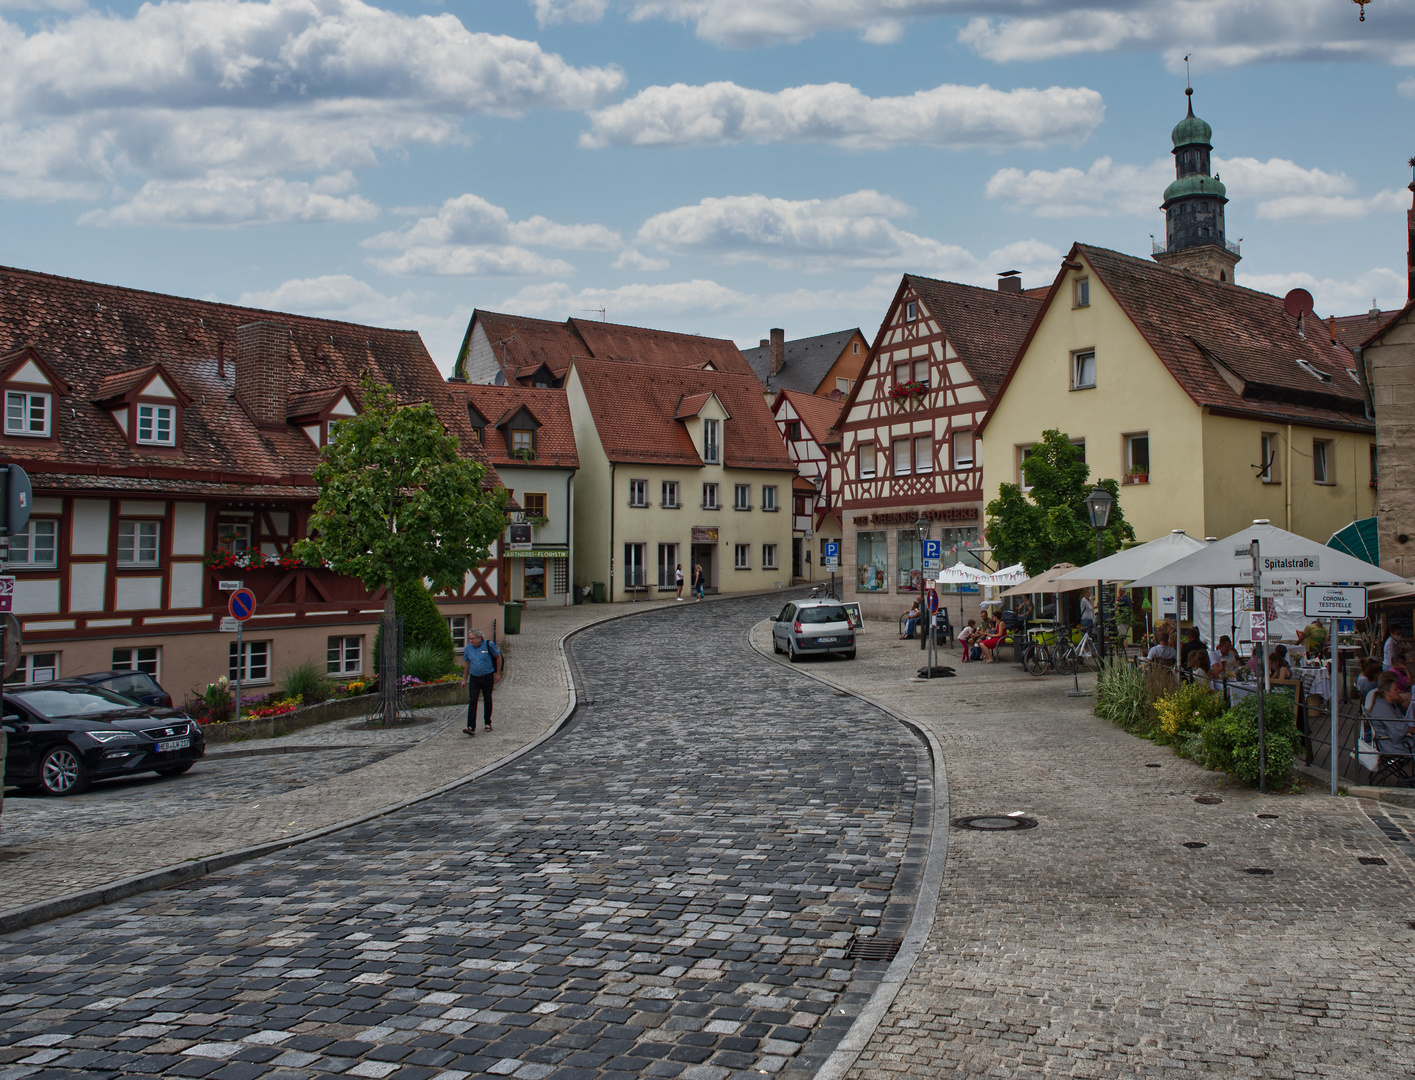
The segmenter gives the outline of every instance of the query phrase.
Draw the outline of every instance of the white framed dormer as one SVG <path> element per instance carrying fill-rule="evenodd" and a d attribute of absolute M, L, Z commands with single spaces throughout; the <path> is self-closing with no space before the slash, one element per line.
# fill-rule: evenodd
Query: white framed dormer
<path fill-rule="evenodd" d="M 292 396 L 289 407 L 289 421 L 299 427 L 314 446 L 322 448 L 332 443 L 334 430 L 341 421 L 358 415 L 362 407 L 351 389 L 346 385 L 319 389 Z"/>
<path fill-rule="evenodd" d="M 43 360 L 35 348 L 27 347 L 0 358 L 0 402 L 3 406 L 3 419 L 0 423 L 0 431 L 5 438 L 27 441 L 56 439 L 56 418 L 59 399 L 70 392 L 70 388 Z"/>
<path fill-rule="evenodd" d="M 732 417 L 721 400 L 715 392 L 704 392 L 682 398 L 674 418 L 684 423 L 702 462 L 706 465 L 721 465 L 725 462 L 724 443 L 727 422 Z"/>
<path fill-rule="evenodd" d="M 108 412 L 131 447 L 142 451 L 180 451 L 183 410 L 190 405 L 190 399 L 160 362 L 145 367 L 109 376 L 100 384 L 96 404 Z"/>

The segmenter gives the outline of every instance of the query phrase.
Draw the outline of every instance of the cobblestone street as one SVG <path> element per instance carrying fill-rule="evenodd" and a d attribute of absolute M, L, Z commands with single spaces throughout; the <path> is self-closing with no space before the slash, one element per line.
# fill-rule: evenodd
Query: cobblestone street
<path fill-rule="evenodd" d="M 163 1075 L 245 1080 L 333 1075 L 414 1080 L 485 1075 L 551 1080 L 681 1075 L 689 1080 L 810 1076 L 847 1028 L 887 965 L 846 955 L 854 939 L 900 934 L 907 923 L 919 849 L 927 843 L 932 792 L 927 750 L 906 728 L 876 709 L 764 662 L 747 646 L 747 629 L 774 600 L 748 599 L 647 613 L 591 629 L 571 644 L 585 702 L 572 725 L 558 738 L 492 775 L 394 814 L 194 882 L 9 935 L 0 944 L 0 1080 Z"/>

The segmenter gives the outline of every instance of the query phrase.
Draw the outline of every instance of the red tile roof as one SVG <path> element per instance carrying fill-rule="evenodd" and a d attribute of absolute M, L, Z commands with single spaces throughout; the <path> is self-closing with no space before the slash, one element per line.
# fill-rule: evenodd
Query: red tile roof
<path fill-rule="evenodd" d="M 842 415 L 843 403 L 839 400 L 833 400 L 794 390 L 787 389 L 780 391 L 773 409 L 774 414 L 782 400 L 788 401 L 814 440 L 819 444 L 825 444 Z"/>
<path fill-rule="evenodd" d="M 566 393 L 564 389 L 523 387 L 518 385 L 496 386 L 452 382 L 447 388 L 455 400 L 471 405 L 492 425 L 509 420 L 524 407 L 540 425 L 536 430 L 536 457 L 531 464 L 544 467 L 578 468 L 579 464 Z M 512 456 L 499 432 L 487 431 L 485 452 L 493 464 L 523 467 L 529 463 Z"/>
<path fill-rule="evenodd" d="M 611 461 L 696 466 L 703 464 L 682 421 L 676 418 L 684 398 L 714 393 L 732 418 L 724 423 L 722 438 L 723 465 L 732 468 L 796 471 L 763 397 L 761 383 L 752 375 L 682 368 L 659 368 L 647 373 L 625 362 L 577 359 L 573 366 L 588 402 L 601 443 Z"/>
<path fill-rule="evenodd" d="M 1169 268 L 1152 261 L 1101 248 L 1076 243 L 1066 261 L 1084 258 L 1179 384 L 1198 405 L 1232 415 L 1296 423 L 1370 431 L 1361 386 L 1348 370 L 1355 367 L 1353 355 L 1343 345 L 1331 343 L 1326 324 L 1309 317 L 1302 334 L 1278 297 Z M 1066 270 L 1062 267 L 1047 303 L 1054 303 Z M 1017 368 L 1015 360 L 1006 380 Z"/>
<path fill-rule="evenodd" d="M 708 401 L 715 397 L 711 391 L 689 395 L 683 398 L 673 418 L 679 420 L 698 416 Z"/>
<path fill-rule="evenodd" d="M 906 280 L 920 297 L 929 313 L 938 323 L 970 374 L 989 399 L 995 396 L 1042 306 L 1041 300 L 1023 293 L 1011 293 L 908 274 Z"/>
<path fill-rule="evenodd" d="M 1380 333 L 1402 314 L 1402 309 L 1383 311 L 1377 311 L 1375 317 L 1368 313 L 1336 317 L 1332 320 L 1338 341 L 1350 348 L 1359 346 Z"/>
<path fill-rule="evenodd" d="M 57 441 L 49 442 L 0 437 L 5 454 L 20 461 L 44 486 L 124 487 L 119 478 L 141 482 L 143 490 L 196 492 L 206 483 L 233 494 L 248 494 L 252 483 L 295 496 L 308 496 L 319 450 L 300 429 L 258 427 L 234 397 L 236 327 L 258 321 L 279 322 L 290 329 L 288 379 L 298 401 L 309 386 L 356 385 L 363 370 L 393 387 L 402 402 L 429 401 L 466 448 L 469 431 L 464 411 L 454 408 L 442 378 L 418 334 L 172 296 L 0 266 L 0 355 L 30 346 L 72 386 L 56 404 Z M 133 448 L 110 414 L 96 405 L 156 363 L 160 363 L 192 401 L 183 411 L 180 453 Z M 224 354 L 224 374 L 219 370 L 218 353 Z M 483 461 L 478 447 L 468 452 Z"/>
<path fill-rule="evenodd" d="M 531 374 L 544 365 L 558 377 L 563 375 L 573 356 L 589 354 L 587 348 L 568 322 L 555 322 L 477 309 L 468 328 L 468 340 L 475 325 L 480 324 L 498 359 L 503 360 L 508 379 Z M 464 342 L 464 352 L 469 346 Z"/>

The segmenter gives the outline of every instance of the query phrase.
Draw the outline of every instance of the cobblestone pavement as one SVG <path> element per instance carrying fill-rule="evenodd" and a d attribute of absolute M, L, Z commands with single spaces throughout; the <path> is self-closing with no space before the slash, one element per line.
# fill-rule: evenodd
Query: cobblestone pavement
<path fill-rule="evenodd" d="M 760 599 L 653 613 L 591 629 L 571 646 L 588 703 L 563 735 L 488 777 L 385 817 L 199 881 L 0 938 L 0 1080 L 164 1075 L 246 1080 L 336 1075 L 414 1080 L 513 1075 L 521 1080 L 607 1080 L 643 1076 L 712 1080 L 805 1079 L 843 1033 L 886 965 L 846 955 L 853 939 L 902 932 L 912 900 L 910 853 L 920 846 L 914 800 L 931 805 L 928 755 L 917 739 L 878 710 L 765 664 L 747 648 L 745 636 Z"/>
<path fill-rule="evenodd" d="M 957 1077 L 1409 1077 L 1415 1073 L 1415 998 L 1410 971 L 1415 945 L 1414 820 L 1398 808 L 1319 793 L 1260 796 L 1093 717 L 1089 699 L 1067 698 L 1071 679 L 1028 676 L 1012 665 L 958 665 L 958 678 L 910 682 L 922 653 L 871 622 L 857 661 L 802 665 L 928 725 L 944 748 L 951 816 L 1022 811 L 1040 822 L 1034 830 L 999 834 L 951 829 L 944 884 L 930 941 L 885 1019 L 849 1075 L 856 1080 Z M 1224 801 L 1199 805 L 1194 798 L 1211 793 Z M 759 626 L 755 640 L 769 652 L 769 638 Z"/>

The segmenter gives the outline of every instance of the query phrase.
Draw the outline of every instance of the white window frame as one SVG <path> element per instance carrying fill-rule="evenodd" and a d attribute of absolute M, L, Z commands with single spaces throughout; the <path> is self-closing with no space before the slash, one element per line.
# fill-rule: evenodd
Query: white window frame
<path fill-rule="evenodd" d="M 702 486 L 702 509 L 717 510 L 721 508 L 718 490 L 719 485 L 714 482 L 705 482 Z"/>
<path fill-rule="evenodd" d="M 921 383 L 927 386 L 931 385 L 931 366 L 928 358 L 920 358 L 913 361 L 912 370 L 912 382 Z"/>
<path fill-rule="evenodd" d="M 52 429 L 52 394 L 8 389 L 5 394 L 5 434 L 33 438 L 49 437 Z M 38 427 L 35 427 L 37 406 L 42 413 Z M 12 414 L 12 406 L 18 406 L 18 414 Z"/>
<path fill-rule="evenodd" d="M 176 446 L 176 406 L 139 402 L 135 407 L 135 423 L 134 434 L 135 442 L 141 445 Z M 162 436 L 165 421 L 165 437 Z"/>
<path fill-rule="evenodd" d="M 629 506 L 639 508 L 646 508 L 648 504 L 646 479 L 629 479 Z"/>
<path fill-rule="evenodd" d="M 912 375 L 912 365 L 908 360 L 898 362 L 893 365 L 892 373 L 893 383 L 896 386 L 901 386 L 906 384 L 911 381 Z"/>
<path fill-rule="evenodd" d="M 1073 307 L 1077 308 L 1089 306 L 1089 277 L 1083 277 L 1075 280 L 1074 284 L 1073 299 Z"/>
<path fill-rule="evenodd" d="M 764 512 L 776 512 L 778 509 L 778 503 L 777 496 L 778 488 L 774 485 L 763 485 L 762 489 L 761 504 L 761 510 Z"/>
<path fill-rule="evenodd" d="M 1022 490 L 1026 492 L 1031 490 L 1031 486 L 1027 484 L 1023 467 L 1024 463 L 1031 455 L 1036 444 L 1025 444 L 1016 447 L 1017 481 Z"/>
<path fill-rule="evenodd" d="M 161 646 L 143 646 L 139 647 L 113 647 L 111 658 L 111 669 L 147 673 L 155 680 L 160 682 Z M 141 654 L 152 654 L 147 657 Z"/>
<path fill-rule="evenodd" d="M 853 385 L 853 381 L 847 378 L 836 377 L 836 390 L 843 395 L 849 393 Z"/>
<path fill-rule="evenodd" d="M 533 452 L 535 448 L 534 431 L 530 429 L 520 428 L 512 430 L 512 454 L 522 450 Z M 525 445 L 519 445 L 522 441 Z"/>
<path fill-rule="evenodd" d="M 1125 444 L 1125 465 L 1127 473 L 1133 473 L 1138 471 L 1135 461 L 1134 446 L 1135 440 L 1143 439 L 1146 443 L 1146 462 L 1143 472 L 1148 475 L 1150 465 L 1149 440 L 1149 432 L 1128 433 L 1124 436 Z"/>
<path fill-rule="evenodd" d="M 1334 486 L 1336 482 L 1334 478 L 1335 470 L 1334 454 L 1335 448 L 1334 440 L 1324 439 L 1313 439 L 1313 482 L 1320 486 Z"/>
<path fill-rule="evenodd" d="M 57 567 L 59 521 L 53 518 L 31 518 L 25 529 L 10 538 L 10 564 L 17 569 L 51 569 Z M 36 551 L 42 547 L 48 547 L 47 558 L 35 559 Z M 45 545 L 36 542 L 44 533 L 48 539 Z"/>
<path fill-rule="evenodd" d="M 1281 483 L 1280 458 L 1280 434 L 1275 432 L 1262 432 L 1260 438 L 1260 462 L 1267 466 L 1259 475 L 1260 482 L 1266 484 Z"/>
<path fill-rule="evenodd" d="M 891 470 L 893 476 L 904 476 L 912 474 L 912 438 L 907 438 L 893 440 L 891 446 Z"/>
<path fill-rule="evenodd" d="M 872 441 L 861 443 L 857 446 L 857 456 L 859 479 L 874 479 L 877 475 L 877 444 Z M 868 457 L 868 470 L 865 464 Z"/>
<path fill-rule="evenodd" d="M 907 301 L 905 307 L 905 318 L 907 322 L 912 322 L 917 320 L 918 316 L 917 301 Z"/>
<path fill-rule="evenodd" d="M 22 676 L 17 681 L 12 674 L 10 681 L 16 681 L 28 684 L 53 681 L 60 676 L 60 653 L 56 651 L 23 654 L 14 674 Z M 36 678 L 36 674 L 42 674 L 43 678 Z"/>
<path fill-rule="evenodd" d="M 337 677 L 362 674 L 363 640 L 362 635 L 331 635 L 327 637 L 326 662 L 326 674 Z"/>
<path fill-rule="evenodd" d="M 252 522 L 243 522 L 217 521 L 217 539 L 218 547 L 233 554 L 240 554 L 249 550 L 252 546 Z M 223 532 L 228 532 L 229 536 L 222 536 Z"/>
<path fill-rule="evenodd" d="M 645 564 L 647 544 L 643 543 L 624 543 L 624 583 L 626 589 L 642 588 L 647 586 L 647 578 Z"/>
<path fill-rule="evenodd" d="M 666 480 L 661 482 L 661 508 L 680 508 L 679 491 L 679 482 Z"/>
<path fill-rule="evenodd" d="M 956 470 L 971 469 L 975 467 L 976 454 L 975 433 L 971 428 L 952 432 L 951 442 L 952 468 Z M 966 454 L 962 449 L 966 442 Z"/>
<path fill-rule="evenodd" d="M 762 570 L 774 570 L 779 569 L 778 561 L 778 545 L 773 543 L 764 543 L 762 546 Z"/>
<path fill-rule="evenodd" d="M 465 615 L 455 615 L 446 617 L 456 656 L 459 658 L 467 642 L 469 617 Z"/>
<path fill-rule="evenodd" d="M 678 543 L 660 543 L 657 548 L 658 566 L 658 588 L 663 589 L 675 588 L 675 573 L 678 561 Z"/>
<path fill-rule="evenodd" d="M 738 483 L 734 485 L 734 510 L 741 511 L 748 511 L 752 509 L 750 499 L 751 488 L 749 484 Z"/>
<path fill-rule="evenodd" d="M 703 419 L 703 459 L 705 463 L 714 464 L 719 464 L 721 459 L 720 421 L 715 419 Z"/>
<path fill-rule="evenodd" d="M 916 435 L 913 440 L 914 473 L 919 474 L 925 474 L 933 472 L 933 440 L 931 435 Z"/>
<path fill-rule="evenodd" d="M 1071 390 L 1078 390 L 1095 388 L 1097 372 L 1096 361 L 1096 353 L 1094 349 L 1085 349 L 1072 353 L 1071 362 Z M 1089 361 L 1089 382 L 1086 373 L 1087 361 Z"/>
<path fill-rule="evenodd" d="M 738 543 L 734 545 L 734 570 L 750 570 L 750 557 L 751 545 L 744 543 Z"/>
<path fill-rule="evenodd" d="M 117 566 L 127 568 L 137 567 L 152 568 L 161 564 L 161 521 L 149 519 L 120 519 L 118 524 L 117 551 Z M 151 544 L 146 543 L 144 534 L 151 529 Z M 151 558 L 144 557 L 150 548 Z"/>
<path fill-rule="evenodd" d="M 237 661 L 237 641 L 231 640 L 228 647 L 228 677 L 234 680 L 238 668 L 243 685 L 260 684 L 267 684 L 271 682 L 271 642 L 267 640 L 243 641 L 240 648 L 239 661 Z M 253 662 L 254 657 L 259 657 L 258 662 Z M 258 670 L 260 674 L 251 674 Z"/>

